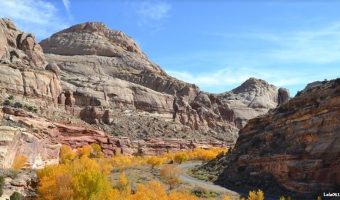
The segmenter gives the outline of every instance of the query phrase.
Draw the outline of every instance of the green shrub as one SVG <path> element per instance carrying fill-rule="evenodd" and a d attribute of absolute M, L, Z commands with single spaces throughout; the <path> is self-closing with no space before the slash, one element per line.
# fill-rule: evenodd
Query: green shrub
<path fill-rule="evenodd" d="M 24 198 L 20 193 L 16 192 L 12 193 L 12 195 L 10 196 L 10 200 L 23 200 Z"/>
<path fill-rule="evenodd" d="M 214 191 L 209 191 L 203 188 L 197 187 L 199 188 L 194 188 L 192 191 L 193 194 L 198 197 L 203 198 L 215 198 L 219 196 L 219 193 L 213 192 Z"/>
<path fill-rule="evenodd" d="M 31 112 L 37 113 L 38 109 L 34 106 L 25 104 L 24 106 L 23 106 L 25 110 L 27 110 Z"/>
<path fill-rule="evenodd" d="M 34 107 L 29 105 L 25 105 L 25 107 L 27 110 L 32 112 L 34 109 Z"/>
<path fill-rule="evenodd" d="M 5 99 L 7 100 L 4 100 L 3 105 L 8 106 L 12 105 L 11 104 L 11 101 L 9 99 Z"/>
<path fill-rule="evenodd" d="M 8 100 L 13 100 L 14 98 L 13 94 L 12 96 L 11 94 L 8 98 Z"/>
<path fill-rule="evenodd" d="M 13 106 L 16 108 L 23 108 L 23 104 L 19 102 L 15 102 Z"/>
<path fill-rule="evenodd" d="M 2 196 L 3 192 L 3 187 L 5 183 L 4 177 L 0 176 L 0 198 Z"/>

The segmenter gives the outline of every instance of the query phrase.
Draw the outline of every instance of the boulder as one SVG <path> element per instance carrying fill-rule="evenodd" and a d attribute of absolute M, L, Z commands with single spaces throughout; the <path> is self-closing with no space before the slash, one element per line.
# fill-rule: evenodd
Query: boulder
<path fill-rule="evenodd" d="M 53 72 L 58 76 L 56 77 L 60 77 L 60 71 L 61 73 L 60 69 L 56 63 L 50 63 L 46 65 L 45 69 Z"/>

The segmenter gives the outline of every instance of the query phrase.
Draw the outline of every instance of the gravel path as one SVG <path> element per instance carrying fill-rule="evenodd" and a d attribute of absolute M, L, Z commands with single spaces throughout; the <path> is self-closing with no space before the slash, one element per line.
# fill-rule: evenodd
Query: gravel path
<path fill-rule="evenodd" d="M 183 170 L 183 174 L 180 176 L 180 180 L 183 182 L 206 189 L 210 191 L 218 192 L 219 193 L 224 193 L 233 196 L 239 196 L 239 193 L 236 192 L 215 184 L 211 182 L 204 181 L 193 177 L 189 175 L 188 175 L 187 171 L 192 168 L 203 163 L 199 162 L 187 162 L 189 163 L 185 163 L 178 165 L 179 168 Z"/>

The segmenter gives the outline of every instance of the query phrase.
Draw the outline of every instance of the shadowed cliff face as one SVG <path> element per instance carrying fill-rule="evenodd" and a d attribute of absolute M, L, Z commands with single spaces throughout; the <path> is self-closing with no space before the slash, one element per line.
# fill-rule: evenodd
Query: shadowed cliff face
<path fill-rule="evenodd" d="M 303 198 L 304 194 L 322 194 L 322 192 L 334 191 L 335 192 L 340 190 L 340 79 L 336 79 L 328 82 L 326 81 L 316 85 L 310 85 L 291 100 L 265 115 L 250 120 L 244 128 L 240 130 L 238 139 L 234 149 L 229 155 L 218 159 L 204 166 L 205 170 L 217 169 L 221 170 L 217 183 L 228 187 L 241 188 L 249 188 L 258 187 L 270 192 L 290 191 L 302 194 L 299 198 Z"/>
<path fill-rule="evenodd" d="M 245 122 L 249 119 L 265 113 L 270 109 L 277 107 L 279 96 L 278 89 L 264 81 L 253 78 L 246 81 L 240 89 L 222 94 L 212 94 L 201 92 L 197 86 L 183 82 L 167 75 L 159 66 L 150 61 L 134 41 L 122 32 L 109 29 L 101 23 L 95 22 L 89 22 L 70 27 L 53 35 L 40 43 L 43 48 L 48 62 L 55 62 L 61 69 L 62 86 L 64 90 L 72 90 L 75 98 L 76 112 L 87 122 L 100 125 L 102 121 L 109 121 L 101 118 L 105 113 L 114 113 L 114 110 L 130 110 L 134 113 L 138 112 L 159 113 L 158 118 L 168 122 L 172 121 L 174 105 L 178 105 L 175 121 L 179 129 L 160 128 L 161 132 L 174 136 L 179 132 L 191 132 L 194 134 L 186 134 L 190 137 L 195 135 L 207 135 L 208 139 L 226 140 L 230 145 L 236 141 L 238 129 L 244 126 Z M 139 127 L 134 128 L 132 136 L 137 135 L 141 132 L 148 132 L 151 136 L 155 131 L 141 122 Z M 124 128 L 110 124 L 115 130 L 126 131 Z M 177 96 L 175 104 L 173 99 Z"/>

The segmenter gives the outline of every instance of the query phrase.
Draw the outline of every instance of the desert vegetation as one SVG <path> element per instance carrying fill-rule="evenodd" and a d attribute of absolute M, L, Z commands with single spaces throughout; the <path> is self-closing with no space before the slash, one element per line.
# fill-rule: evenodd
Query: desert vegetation
<path fill-rule="evenodd" d="M 37 113 L 38 111 L 38 110 L 35 106 L 31 105 L 28 103 L 18 100 L 17 100 L 12 96 L 7 97 L 3 102 L 2 105 L 4 106 L 8 106 L 16 108 L 23 109 L 27 111 Z"/>
<path fill-rule="evenodd" d="M 2 176 L 0 176 L 0 198 L 2 196 L 3 192 L 4 181 L 4 177 Z"/>
<path fill-rule="evenodd" d="M 201 149 L 196 149 L 178 152 L 167 153 L 157 156 L 136 156 L 118 155 L 111 157 L 105 157 L 99 145 L 93 144 L 74 149 L 68 146 L 62 146 L 60 152 L 60 164 L 47 166 L 37 172 L 39 183 L 37 188 L 39 199 L 48 200 L 66 199 L 83 200 L 111 199 L 114 200 L 151 200 L 155 199 L 164 200 L 181 200 L 216 199 L 231 200 L 236 198 L 229 196 L 222 196 L 213 192 L 206 191 L 203 189 L 189 190 L 178 186 L 181 184 L 180 177 L 182 172 L 176 165 L 189 160 L 201 160 L 206 161 L 213 158 L 222 153 L 228 152 L 225 148 Z M 133 185 L 124 171 L 137 166 L 142 166 L 153 170 L 157 169 L 159 172 L 159 179 L 147 181 Z M 264 193 L 259 189 L 254 191 L 250 191 L 247 197 L 242 197 L 239 199 L 252 200 L 264 200 Z M 15 166 L 16 169 L 21 169 L 26 161 L 23 156 L 18 156 Z M 112 172 L 120 173 L 117 180 L 113 181 L 109 178 Z M 21 198 L 20 194 L 13 194 L 14 199 Z M 280 200 L 292 198 L 281 197 Z"/>
<path fill-rule="evenodd" d="M 176 186 L 180 183 L 179 176 L 181 172 L 176 166 L 177 165 L 168 163 L 181 163 L 188 160 L 207 160 L 212 159 L 221 153 L 227 152 L 225 148 L 215 148 L 206 150 L 202 149 L 197 149 L 179 152 L 167 153 L 157 156 L 137 156 L 117 155 L 110 158 L 105 158 L 99 145 L 94 144 L 92 145 L 86 145 L 75 150 L 68 146 L 62 146 L 60 152 L 60 163 L 56 165 L 47 166 L 37 172 L 39 180 L 38 192 L 41 199 L 51 200 L 58 199 L 77 199 L 81 200 L 94 199 L 125 199 L 129 200 L 138 199 L 167 199 L 172 200 L 183 199 L 198 199 L 195 195 L 188 192 L 176 189 Z M 148 165 L 152 168 L 161 167 L 160 174 L 162 182 L 154 180 L 142 184 L 138 184 L 134 190 L 131 189 L 131 185 L 124 172 L 127 168 Z M 111 183 L 108 177 L 111 171 L 120 171 L 119 179 L 114 183 Z"/>

